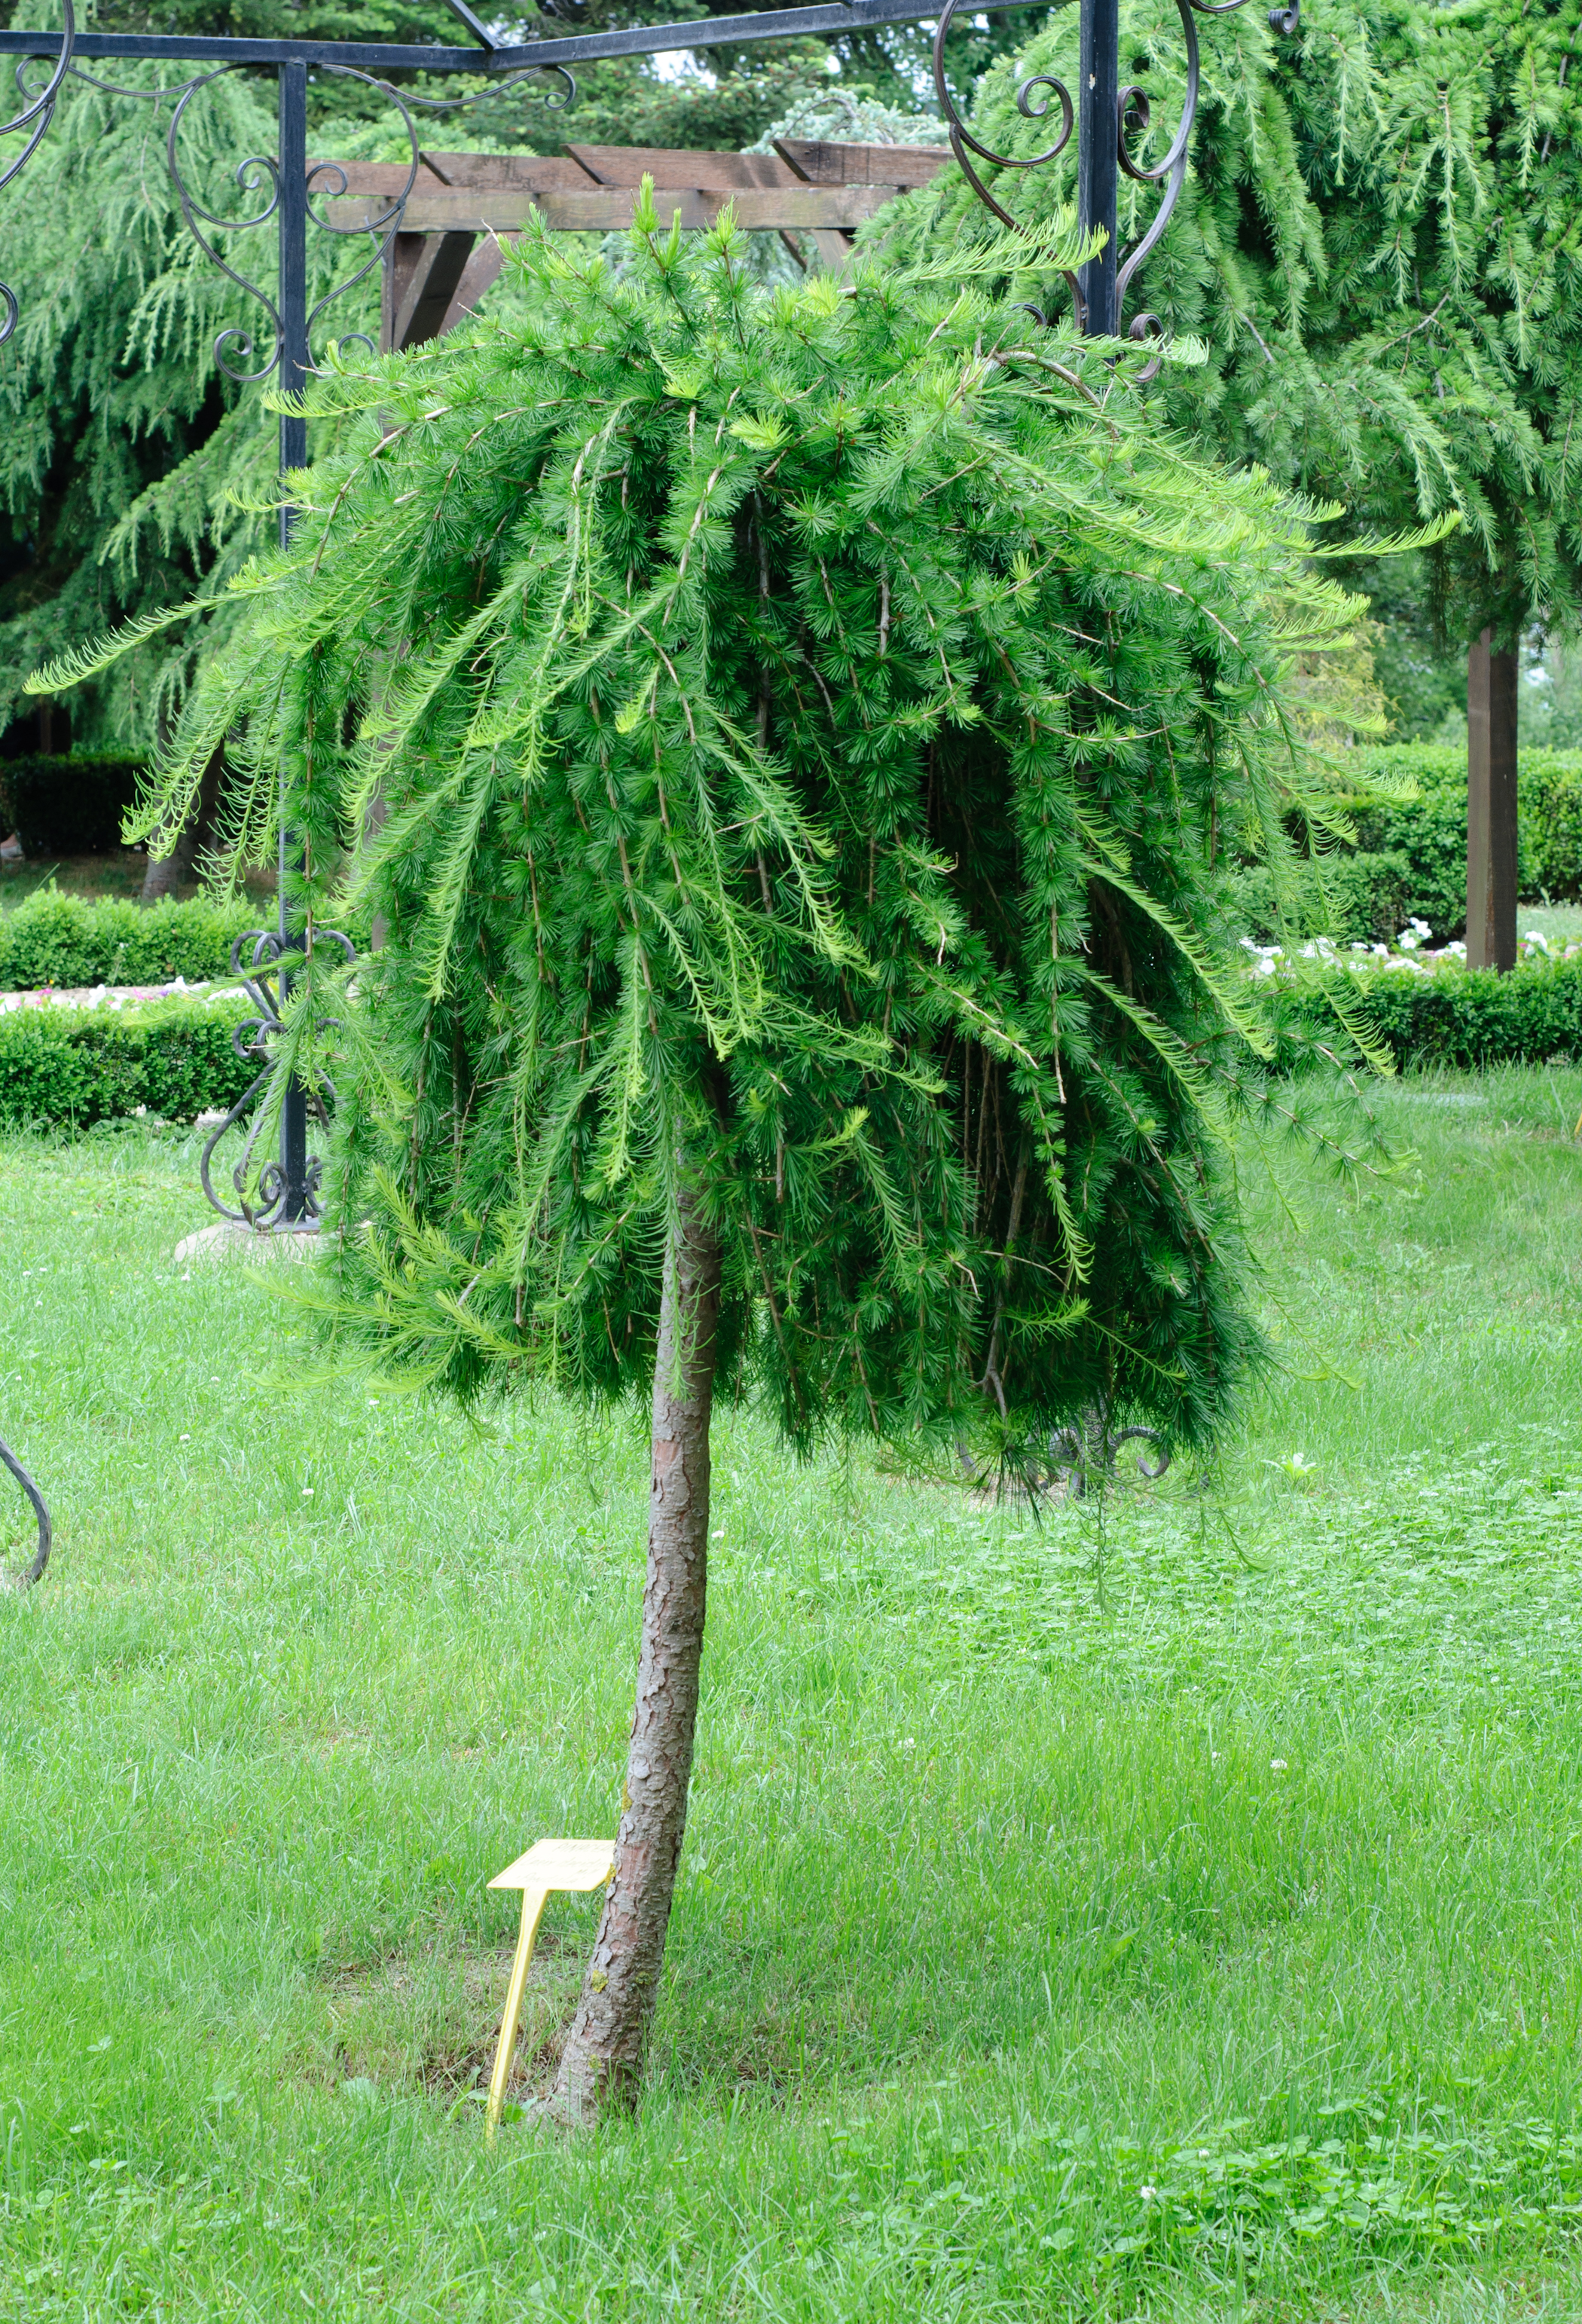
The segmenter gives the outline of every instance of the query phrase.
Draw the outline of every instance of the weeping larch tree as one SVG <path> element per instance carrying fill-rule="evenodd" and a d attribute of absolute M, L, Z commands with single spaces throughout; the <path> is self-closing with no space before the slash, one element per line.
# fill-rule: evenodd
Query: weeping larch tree
<path fill-rule="evenodd" d="M 1312 567 L 1313 514 L 1260 479 L 1205 471 L 1155 426 L 1135 383 L 1140 354 L 1044 332 L 986 290 L 1023 252 L 768 291 L 749 281 L 731 217 L 685 249 L 643 199 L 624 267 L 521 237 L 528 313 L 312 388 L 342 447 L 289 487 L 302 505 L 295 542 L 231 585 L 245 613 L 192 696 L 148 815 L 179 813 L 222 735 L 243 770 L 232 846 L 254 853 L 283 811 L 298 853 L 305 954 L 282 1056 L 305 1077 L 334 1068 L 337 1153 L 317 1298 L 340 1347 L 469 1399 L 536 1379 L 593 1404 L 652 1395 L 652 1488 L 639 1668 L 612 1884 L 549 2106 L 566 2120 L 634 2098 L 656 1999 L 687 1803 L 704 1638 L 713 1402 L 756 1398 L 799 1452 L 835 1435 L 980 1457 L 1081 1422 L 1147 1424 L 1177 1446 L 1211 1442 L 1257 1356 L 1228 1148 L 1239 1116 L 1262 1112 L 1324 1136 L 1321 1090 L 1274 1075 L 1216 905 L 1217 867 L 1232 831 L 1283 853 L 1292 811 L 1327 813 L 1291 743 L 1281 676 L 1291 655 L 1346 636 L 1355 606 Z M 315 934 L 350 902 L 382 921 L 382 945 L 347 982 Z"/>

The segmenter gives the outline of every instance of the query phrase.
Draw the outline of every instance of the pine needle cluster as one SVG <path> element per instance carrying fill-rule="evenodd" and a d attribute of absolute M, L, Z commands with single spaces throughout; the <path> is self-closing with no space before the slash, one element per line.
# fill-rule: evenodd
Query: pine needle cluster
<path fill-rule="evenodd" d="M 1188 173 L 1168 229 L 1129 289 L 1127 319 L 1149 309 L 1165 334 L 1195 339 L 1206 361 L 1165 373 L 1156 396 L 1170 422 L 1233 465 L 1256 460 L 1282 483 L 1344 504 L 1356 521 L 1393 531 L 1452 511 L 1460 521 L 1430 556 L 1434 589 L 1452 634 L 1474 637 L 1487 622 L 1510 640 L 1532 620 L 1574 617 L 1582 598 L 1573 511 L 1581 436 L 1582 327 L 1576 223 L 1582 186 L 1582 92 L 1575 10 L 1556 1 L 1304 0 L 1295 37 L 1274 31 L 1261 5 L 1199 23 L 1202 88 Z M 1120 0 L 1121 79 L 1146 89 L 1150 115 L 1128 109 L 1127 147 L 1143 166 L 1158 167 L 1177 131 L 1188 60 L 1179 9 L 1169 0 Z M 1050 74 L 1078 88 L 1078 11 L 1056 10 L 1019 59 L 995 66 L 977 87 L 971 117 L 976 134 L 997 152 L 1027 158 L 1049 144 L 1051 122 L 1020 113 L 1015 93 L 1027 74 Z M 887 210 L 865 232 L 899 255 L 980 234 L 983 212 L 956 171 Z M 1076 140 L 1052 167 L 988 173 L 1001 202 L 1035 227 L 1075 198 Z M 1141 237 L 1156 212 L 1160 189 L 1121 175 L 1118 232 L 1123 247 Z M 1050 281 L 1048 303 L 1064 306 L 1063 286 Z"/>
<path fill-rule="evenodd" d="M 685 247 L 643 198 L 624 270 L 524 234 L 512 317 L 309 392 L 343 446 L 305 475 L 297 538 L 237 583 L 244 613 L 192 696 L 152 813 L 176 814 L 217 738 L 232 734 L 241 845 L 255 845 L 284 800 L 308 935 L 288 1054 L 308 1078 L 336 1049 L 335 1328 L 464 1395 L 528 1374 L 597 1400 L 650 1380 L 666 1228 L 684 1179 L 723 1241 L 720 1386 L 764 1397 L 797 1444 L 832 1428 L 913 1442 L 1055 1430 L 1093 1412 L 1201 1443 L 1223 1425 L 1255 1352 L 1228 1148 L 1237 1111 L 1301 1116 L 1265 1079 L 1270 1037 L 1250 1013 L 1216 906 L 1216 867 L 1233 832 L 1277 852 L 1306 797 L 1282 687 L 1292 657 L 1345 634 L 1357 605 L 1307 562 L 1311 513 L 1255 474 L 1230 477 L 1196 464 L 1152 420 L 1118 352 L 1040 329 L 984 286 L 1007 271 L 1005 247 L 943 266 L 768 290 L 751 281 L 731 217 Z M 383 936 L 348 988 L 313 935 L 344 903 L 343 877 Z"/>

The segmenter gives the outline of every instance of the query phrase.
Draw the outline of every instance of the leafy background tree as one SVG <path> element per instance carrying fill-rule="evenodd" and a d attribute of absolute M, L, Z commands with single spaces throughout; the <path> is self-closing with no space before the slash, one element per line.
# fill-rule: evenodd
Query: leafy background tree
<path fill-rule="evenodd" d="M 1238 1120 L 1283 1120 L 1352 1167 L 1359 1152 L 1327 1142 L 1317 1100 L 1271 1080 L 1218 908 L 1218 857 L 1234 832 L 1287 853 L 1286 817 L 1328 812 L 1294 746 L 1283 689 L 1291 656 L 1341 643 L 1357 604 L 1311 572 L 1306 513 L 1255 473 L 1233 478 L 1185 458 L 1103 355 L 986 297 L 976 277 L 1006 273 L 1004 247 L 901 273 L 761 290 L 734 229 L 664 240 L 648 202 L 623 271 L 529 233 L 515 267 L 532 296 L 433 351 L 315 386 L 308 401 L 333 431 L 291 551 L 251 566 L 231 586 L 238 623 L 188 700 L 156 812 L 180 817 L 220 736 L 252 778 L 236 796 L 233 845 L 254 852 L 284 816 L 295 837 L 308 950 L 279 1070 L 314 1078 L 334 1020 L 338 1147 L 324 1313 L 344 1344 L 465 1399 L 537 1382 L 596 1405 L 651 1392 L 653 1483 L 641 1659 L 613 1885 L 557 2083 L 556 2109 L 577 2119 L 636 2090 L 682 1840 L 704 1634 L 713 1397 L 759 1397 L 793 1446 L 846 1434 L 932 1455 L 1044 1446 L 1062 1428 L 1150 1425 L 1173 1444 L 1210 1443 L 1256 1362 L 1229 1151 Z M 312 934 L 350 900 L 388 931 L 349 989 Z M 115 646 L 42 673 L 51 687 L 114 666 Z M 337 893 L 377 789 L 387 816 Z"/>
<path fill-rule="evenodd" d="M 1377 661 L 1401 730 L 1431 733 L 1466 693 L 1457 650 L 1489 624 L 1501 642 L 1570 622 L 1577 607 L 1578 566 L 1572 500 L 1582 454 L 1582 329 L 1576 222 L 1582 201 L 1581 82 L 1570 73 L 1576 14 L 1555 0 L 1499 0 L 1459 9 L 1403 0 L 1311 0 L 1294 40 L 1272 32 L 1261 7 L 1201 22 L 1202 96 L 1189 173 L 1170 226 L 1133 286 L 1128 306 L 1203 346 L 1203 364 L 1168 368 L 1154 397 L 1170 425 L 1235 466 L 1255 462 L 1288 485 L 1343 504 L 1354 520 L 1389 530 L 1455 509 L 1461 528 L 1409 567 L 1351 568 L 1384 621 Z M 1178 119 L 1186 61 L 1178 12 L 1160 0 L 1122 0 L 1122 78 L 1146 88 L 1153 122 L 1132 140 L 1138 159 L 1157 162 Z M 985 144 L 1015 156 L 1039 151 L 1050 126 L 1020 115 L 1013 94 L 1023 74 L 1048 71 L 1077 88 L 1077 11 L 1059 13 L 1017 59 L 996 64 L 980 84 L 973 121 Z M 955 173 L 870 226 L 869 238 L 903 253 L 983 234 L 983 212 Z M 1074 147 L 1046 171 L 999 173 L 998 197 L 1020 218 L 1048 219 L 1074 199 Z M 1121 239 L 1145 230 L 1158 195 L 1121 176 Z"/>

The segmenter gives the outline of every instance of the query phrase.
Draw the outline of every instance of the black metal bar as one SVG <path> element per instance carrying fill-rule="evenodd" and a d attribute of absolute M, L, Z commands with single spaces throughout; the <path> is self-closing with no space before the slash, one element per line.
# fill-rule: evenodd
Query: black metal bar
<path fill-rule="evenodd" d="M 276 66 L 289 61 L 349 66 L 365 70 L 425 70 L 446 73 L 492 71 L 507 51 L 423 45 L 140 34 L 78 33 L 73 52 L 78 59 L 152 59 L 183 64 L 254 64 Z M 58 52 L 60 36 L 57 32 L 0 31 L 0 53 L 51 57 Z"/>
<path fill-rule="evenodd" d="M 418 45 L 141 34 L 78 34 L 75 51 L 79 59 L 150 58 L 180 63 L 343 65 L 373 72 L 407 71 L 498 74 L 620 56 L 650 54 L 851 32 L 885 23 L 931 21 L 940 14 L 941 0 L 851 0 L 851 5 L 819 5 L 731 16 L 708 16 L 657 26 L 639 25 L 487 50 Z M 60 47 L 60 33 L 0 31 L 0 53 L 53 56 Z M 1034 0 L 975 0 L 974 14 L 1034 5 Z"/>
<path fill-rule="evenodd" d="M 298 395 L 305 386 L 308 371 L 307 320 L 307 68 L 301 61 L 282 64 L 279 72 L 279 197 L 278 200 L 279 301 L 282 337 L 278 376 L 281 391 Z M 280 465 L 282 472 L 307 466 L 307 422 L 301 416 L 282 413 L 280 422 Z M 280 520 L 281 547 L 289 546 L 295 512 L 282 506 Z"/>
<path fill-rule="evenodd" d="M 1118 0 L 1081 0 L 1078 198 L 1080 232 L 1103 228 L 1108 236 L 1104 249 L 1079 270 L 1082 299 L 1082 327 L 1088 335 L 1113 336 L 1118 327 Z"/>
<path fill-rule="evenodd" d="M 279 305 L 281 331 L 279 383 L 282 392 L 297 394 L 305 387 L 308 371 L 306 240 L 308 214 L 307 65 L 296 60 L 279 69 L 279 188 L 278 191 Z M 281 1166 L 285 1186 L 281 1217 L 287 1227 L 299 1225 L 308 1213 L 307 1093 L 293 1077 L 285 1090 L 281 1122 Z M 299 933 L 291 930 L 288 894 L 288 875 L 296 869 L 297 847 L 282 822 L 279 858 L 278 926 L 281 946 L 281 992 L 282 1006 L 290 987 L 288 953 L 300 948 Z M 308 459 L 306 418 L 283 412 L 280 421 L 280 465 L 282 472 L 305 468 Z M 289 547 L 296 514 L 294 507 L 283 504 L 280 513 L 281 546 Z"/>
<path fill-rule="evenodd" d="M 467 0 L 446 0 L 452 12 L 484 50 L 492 50 L 498 44 L 487 27 L 467 4 Z"/>

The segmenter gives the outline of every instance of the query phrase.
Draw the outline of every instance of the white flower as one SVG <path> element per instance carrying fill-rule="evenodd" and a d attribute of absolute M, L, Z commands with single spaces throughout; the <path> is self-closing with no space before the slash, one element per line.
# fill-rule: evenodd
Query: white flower
<path fill-rule="evenodd" d="M 1140 2187 L 1139 2192 L 1142 2200 L 1146 2202 L 1157 2200 L 1157 2190 L 1150 2185 L 1145 2184 Z"/>
<path fill-rule="evenodd" d="M 1284 1758 L 1274 1757 L 1270 1760 L 1271 1770 L 1274 1772 L 1285 1772 L 1289 1764 Z"/>
<path fill-rule="evenodd" d="M 179 1443 L 184 1443 L 190 1441 L 190 1432 L 181 1432 L 179 1437 Z"/>

